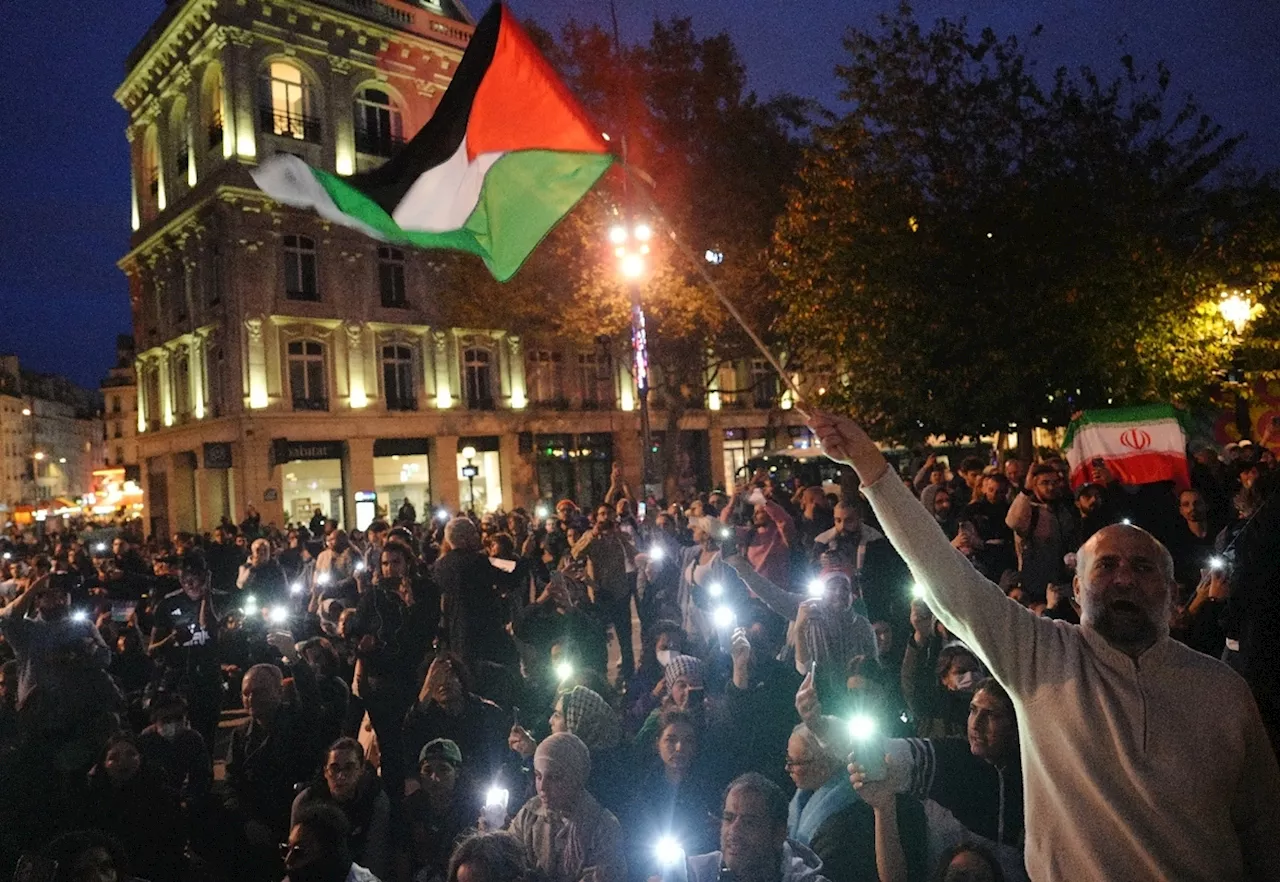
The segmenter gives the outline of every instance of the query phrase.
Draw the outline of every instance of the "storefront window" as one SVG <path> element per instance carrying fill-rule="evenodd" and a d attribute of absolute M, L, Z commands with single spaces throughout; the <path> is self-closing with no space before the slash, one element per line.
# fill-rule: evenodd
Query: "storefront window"
<path fill-rule="evenodd" d="M 743 469 L 751 458 L 762 455 L 766 448 L 766 440 L 762 438 L 746 438 L 747 429 L 726 429 L 725 436 L 723 458 L 725 488 L 731 488 L 740 479 L 739 470 Z"/>
<path fill-rule="evenodd" d="M 344 494 L 341 459 L 318 459 L 314 460 L 297 460 L 287 463 L 283 468 L 283 501 L 286 518 L 291 522 L 306 524 L 312 519 L 315 510 L 319 509 L 326 519 L 344 523 Z"/>
<path fill-rule="evenodd" d="M 420 522 L 430 518 L 431 502 L 428 456 L 424 454 L 375 456 L 373 461 L 374 481 L 380 515 L 394 520 L 406 499 L 411 503 Z"/>
<path fill-rule="evenodd" d="M 503 508 L 500 455 L 496 438 L 459 439 L 457 463 L 461 509 L 484 513 Z"/>

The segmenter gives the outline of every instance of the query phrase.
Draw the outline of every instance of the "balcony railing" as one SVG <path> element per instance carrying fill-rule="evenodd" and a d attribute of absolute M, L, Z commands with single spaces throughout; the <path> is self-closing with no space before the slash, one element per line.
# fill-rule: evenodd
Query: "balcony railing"
<path fill-rule="evenodd" d="M 283 137 L 289 137 L 313 143 L 319 143 L 321 138 L 321 126 L 318 118 L 294 113 L 265 104 L 260 106 L 260 127 L 266 132 Z"/>
<path fill-rule="evenodd" d="M 390 157 L 403 146 L 405 140 L 402 136 L 384 132 L 363 130 L 358 127 L 355 134 L 356 151 L 360 153 L 373 156 Z"/>
<path fill-rule="evenodd" d="M 388 411 L 413 412 L 418 410 L 418 401 L 415 395 L 408 397 L 392 397 L 387 399 L 386 406 Z"/>
<path fill-rule="evenodd" d="M 298 411 L 328 411 L 329 409 L 327 397 L 295 397 L 293 400 L 293 410 Z"/>

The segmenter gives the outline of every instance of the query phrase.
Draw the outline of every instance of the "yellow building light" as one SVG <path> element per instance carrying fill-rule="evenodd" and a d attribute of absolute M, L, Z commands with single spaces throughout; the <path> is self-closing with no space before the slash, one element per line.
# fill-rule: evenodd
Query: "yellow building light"
<path fill-rule="evenodd" d="M 336 146 L 335 167 L 337 174 L 343 176 L 348 176 L 353 174 L 355 169 L 355 159 L 353 150 L 351 145 L 347 143 L 346 138 L 341 138 Z"/>
<path fill-rule="evenodd" d="M 512 408 L 518 410 L 524 409 L 527 405 L 527 397 L 522 387 L 517 387 L 513 389 L 511 400 Z"/>
<path fill-rule="evenodd" d="M 248 127 L 246 127 L 238 133 L 235 143 L 235 152 L 242 158 L 254 158 L 256 155 L 256 146 L 253 131 Z"/>
<path fill-rule="evenodd" d="M 354 409 L 361 409 L 367 407 L 368 403 L 368 398 L 362 384 L 357 384 L 353 379 L 353 383 L 350 398 L 350 406 Z"/>
<path fill-rule="evenodd" d="M 720 392 L 717 390 L 711 390 L 708 395 L 708 409 L 712 411 L 718 411 L 722 409 L 722 402 Z"/>

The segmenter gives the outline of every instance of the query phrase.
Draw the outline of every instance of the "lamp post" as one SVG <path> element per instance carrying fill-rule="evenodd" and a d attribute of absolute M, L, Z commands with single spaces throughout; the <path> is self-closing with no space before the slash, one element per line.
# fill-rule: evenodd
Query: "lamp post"
<path fill-rule="evenodd" d="M 479 469 L 473 462 L 477 452 L 473 446 L 467 446 L 463 448 L 462 453 L 467 462 L 462 468 L 461 473 L 468 480 L 469 494 L 468 510 L 474 512 L 475 507 L 474 490 L 474 479 L 479 475 Z"/>
<path fill-rule="evenodd" d="M 1242 292 L 1237 290 L 1224 290 L 1219 295 L 1218 310 L 1223 319 L 1231 325 L 1235 332 L 1233 340 L 1237 350 L 1233 352 L 1232 367 L 1228 374 L 1228 380 L 1238 383 L 1235 392 L 1235 406 L 1236 426 L 1241 440 L 1251 439 L 1252 423 L 1247 401 L 1240 388 L 1245 382 L 1243 366 L 1238 349 L 1239 338 L 1243 335 L 1250 321 L 1254 318 L 1256 309 L 1252 297 L 1252 289 L 1246 289 Z"/>
<path fill-rule="evenodd" d="M 641 221 L 633 224 L 619 224 L 612 227 L 609 236 L 619 262 L 620 273 L 627 282 L 631 303 L 633 370 L 636 383 L 641 429 L 642 457 L 642 496 L 646 496 L 653 479 L 651 431 L 648 401 L 649 385 L 649 365 L 646 324 L 641 300 L 640 279 L 645 272 L 652 230 L 648 223 Z"/>

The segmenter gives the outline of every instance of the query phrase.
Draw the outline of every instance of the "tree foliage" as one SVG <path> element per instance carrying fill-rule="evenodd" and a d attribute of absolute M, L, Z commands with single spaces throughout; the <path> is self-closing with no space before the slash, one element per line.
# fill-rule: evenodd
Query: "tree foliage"
<path fill-rule="evenodd" d="M 1187 100 L 1173 99 L 1170 74 L 1162 65 L 1144 73 L 1125 55 L 1113 80 L 1086 68 L 1039 77 L 1019 40 L 986 30 L 971 36 L 964 22 L 939 21 L 926 31 L 905 4 L 871 32 L 851 30 L 844 40 L 848 60 L 836 69 L 850 111 L 817 128 L 776 233 L 772 267 L 782 295 L 782 331 L 805 361 L 833 359 L 841 379 L 829 389 L 830 403 L 848 406 L 887 436 L 906 439 L 932 432 L 962 434 L 1045 420 L 1060 425 L 1079 407 L 1148 400 L 1185 400 L 1197 395 L 1230 360 L 1231 342 L 1212 302 L 1217 288 L 1266 258 L 1246 220 L 1258 187 L 1224 187 L 1226 165 L 1238 143 Z"/>

